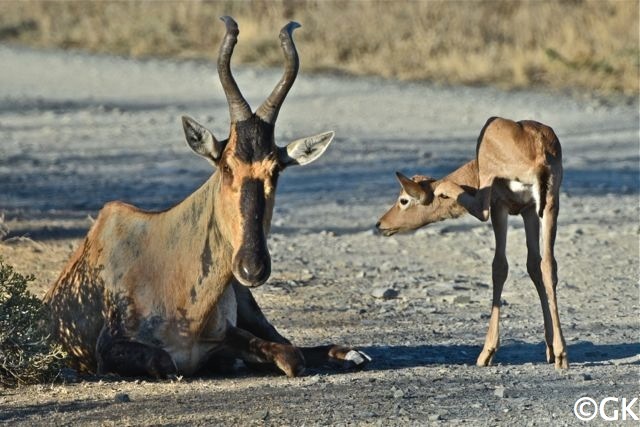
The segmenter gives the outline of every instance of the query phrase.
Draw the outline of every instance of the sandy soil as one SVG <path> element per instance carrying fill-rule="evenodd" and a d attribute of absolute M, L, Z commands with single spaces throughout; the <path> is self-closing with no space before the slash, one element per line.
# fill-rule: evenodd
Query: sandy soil
<path fill-rule="evenodd" d="M 402 84 L 374 79 L 300 75 L 282 110 L 276 132 L 280 143 L 324 130 L 336 130 L 337 140 L 321 160 L 307 167 L 287 170 L 280 182 L 270 242 L 273 260 L 273 277 L 254 294 L 272 322 L 297 344 L 342 343 L 361 347 L 375 359 L 363 372 L 312 371 L 298 379 L 254 373 L 240 367 L 236 375 L 155 382 L 112 378 L 85 378 L 67 383 L 0 390 L 0 422 L 35 425 L 66 424 L 209 424 L 244 425 L 361 424 L 580 425 L 572 410 L 580 396 L 638 398 L 639 334 L 639 152 L 638 103 L 532 92 L 503 92 L 493 89 Z M 10 232 L 0 244 L 0 256 L 23 272 L 38 276 L 32 290 L 41 296 L 53 281 L 103 203 L 118 198 L 148 209 L 167 208 L 189 194 L 211 174 L 210 166 L 191 154 L 184 144 L 179 118 L 184 112 L 209 125 L 222 138 L 228 130 L 227 108 L 212 63 L 145 61 L 0 47 L 0 208 Z M 523 227 L 519 218 L 511 218 L 508 245 L 510 273 L 505 290 L 501 326 L 502 346 L 491 368 L 473 366 L 486 332 L 491 296 L 490 273 L 493 245 L 492 228 L 469 217 L 430 226 L 410 235 L 381 238 L 372 231 L 373 224 L 396 198 L 395 170 L 441 176 L 472 157 L 479 130 L 490 115 L 541 120 L 554 128 L 564 146 L 565 172 L 557 244 L 560 312 L 572 369 L 559 373 L 545 363 L 541 312 L 535 291 L 527 275 Z M 238 69 L 237 81 L 251 104 L 258 105 L 280 77 L 280 70 Z M 371 295 L 379 287 L 398 290 L 398 298 L 383 300 Z"/>

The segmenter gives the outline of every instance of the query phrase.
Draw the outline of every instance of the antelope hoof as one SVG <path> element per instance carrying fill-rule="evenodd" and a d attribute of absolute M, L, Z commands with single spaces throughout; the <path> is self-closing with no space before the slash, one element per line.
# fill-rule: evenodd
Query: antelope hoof
<path fill-rule="evenodd" d="M 305 369 L 305 361 L 301 351 L 294 346 L 282 344 L 274 357 L 274 362 L 279 369 L 289 377 L 296 377 L 302 375 Z"/>
<path fill-rule="evenodd" d="M 477 361 L 476 365 L 482 367 L 486 366 L 490 366 L 492 363 L 493 358 L 496 352 L 496 348 L 491 348 L 487 349 L 483 349 L 478 358 Z"/>
<path fill-rule="evenodd" d="M 372 358 L 364 352 L 350 348 L 335 346 L 329 351 L 329 358 L 340 364 L 346 370 L 363 369 L 368 363 L 372 361 Z"/>
<path fill-rule="evenodd" d="M 548 364 L 554 363 L 555 359 L 555 356 L 553 352 L 553 347 L 551 346 L 547 346 L 546 349 L 546 359 Z"/>
<path fill-rule="evenodd" d="M 350 350 L 345 356 L 344 363 L 348 364 L 347 369 L 361 369 L 373 359 L 370 356 L 363 352 L 356 350 Z"/>
<path fill-rule="evenodd" d="M 555 358 L 555 369 L 558 370 L 565 370 L 569 368 L 569 366 L 566 352 L 562 352 L 560 355 L 556 355 Z"/>

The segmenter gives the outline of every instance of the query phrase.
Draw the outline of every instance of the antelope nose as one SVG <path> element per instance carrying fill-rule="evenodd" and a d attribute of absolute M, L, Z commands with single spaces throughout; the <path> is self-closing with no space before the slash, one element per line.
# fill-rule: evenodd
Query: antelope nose
<path fill-rule="evenodd" d="M 242 277 L 253 285 L 257 286 L 265 282 L 268 278 L 270 274 L 270 267 L 268 263 L 258 262 L 254 262 L 248 259 L 243 259 L 240 266 Z"/>
<path fill-rule="evenodd" d="M 379 229 L 380 229 L 381 222 L 379 220 L 375 225 L 376 228 Z"/>

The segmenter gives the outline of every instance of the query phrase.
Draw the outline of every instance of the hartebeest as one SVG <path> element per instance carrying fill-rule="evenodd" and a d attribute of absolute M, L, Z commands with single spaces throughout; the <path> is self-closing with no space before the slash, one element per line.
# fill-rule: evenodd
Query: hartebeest
<path fill-rule="evenodd" d="M 331 345 L 307 348 L 293 347 L 265 318 L 248 288 L 263 284 L 270 277 L 271 262 L 266 240 L 272 216 L 278 174 L 288 166 L 308 164 L 322 155 L 333 139 L 333 131 L 294 141 L 282 149 L 274 143 L 274 125 L 281 106 L 297 75 L 299 61 L 291 32 L 300 25 L 291 21 L 279 34 L 286 64 L 284 75 L 264 103 L 253 113 L 232 76 L 229 63 L 240 31 L 231 17 L 223 17 L 226 29 L 218 57 L 218 72 L 230 110 L 230 132 L 227 140 L 217 140 L 210 131 L 187 116 L 182 119 L 187 142 L 192 150 L 215 165 L 216 170 L 206 183 L 178 205 L 163 212 L 146 212 L 124 203 L 114 202 L 105 205 L 82 243 L 45 298 L 51 308 L 54 332 L 72 357 L 75 366 L 84 371 L 162 377 L 172 374 L 190 374 L 240 358 L 253 366 L 275 366 L 291 377 L 300 374 L 307 365 L 334 361 L 351 368 L 366 363 L 369 357 L 353 349 Z"/>
<path fill-rule="evenodd" d="M 468 212 L 486 222 L 490 213 L 496 244 L 492 268 L 493 296 L 489 327 L 484 347 L 477 360 L 479 366 L 489 365 L 499 345 L 499 318 L 502 288 L 507 277 L 506 240 L 508 215 L 521 215 L 524 221 L 528 254 L 527 270 L 536 288 L 542 307 L 548 363 L 555 362 L 556 368 L 568 368 L 568 363 L 565 343 L 561 329 L 556 299 L 557 269 L 554 251 L 559 203 L 559 190 L 563 175 L 561 147 L 558 138 L 550 127 L 534 121 L 514 121 L 493 117 L 486 122 L 477 141 L 476 158 L 440 180 L 424 176 L 415 176 L 411 179 L 396 173 L 402 189 L 396 203 L 381 218 L 376 226 L 386 237 L 400 231 L 412 230 L 434 222 L 458 217 Z M 542 222 L 543 253 L 540 257 L 540 218 Z"/>

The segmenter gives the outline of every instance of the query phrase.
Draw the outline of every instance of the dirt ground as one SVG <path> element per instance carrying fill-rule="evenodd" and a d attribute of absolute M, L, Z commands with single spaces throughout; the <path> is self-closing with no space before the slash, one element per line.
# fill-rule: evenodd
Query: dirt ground
<path fill-rule="evenodd" d="M 280 114 L 275 134 L 279 143 L 326 130 L 336 130 L 337 138 L 324 157 L 312 165 L 286 171 L 280 181 L 270 244 L 273 262 L 272 278 L 254 292 L 265 313 L 283 334 L 302 346 L 331 342 L 357 346 L 374 359 L 363 372 L 317 370 L 295 379 L 238 369 L 234 375 L 158 381 L 66 376 L 67 384 L 47 384 L 0 391 L 0 422 L 15 425 L 138 425 L 142 424 L 261 425 L 582 425 L 573 412 L 577 398 L 639 398 L 639 130 L 637 99 L 601 99 L 580 95 L 397 83 L 375 79 L 300 75 Z M 212 62 L 136 61 L 104 56 L 0 48 L 0 210 L 9 233 L 0 244 L 0 255 L 21 272 L 37 275 L 32 291 L 42 296 L 107 200 L 121 199 L 147 209 L 169 208 L 199 186 L 211 172 L 210 166 L 191 154 L 184 144 L 179 117 L 185 112 L 211 127 L 222 138 L 228 130 L 228 110 Z M 542 315 L 535 291 L 527 275 L 523 225 L 517 216 L 510 219 L 508 246 L 510 267 L 501 319 L 501 348 L 490 368 L 474 366 L 486 332 L 491 297 L 490 272 L 494 243 L 490 225 L 468 217 L 427 227 L 413 234 L 383 238 L 372 231 L 373 225 L 394 200 L 398 190 L 393 171 L 441 176 L 474 156 L 476 134 L 491 115 L 539 120 L 553 126 L 563 145 L 565 172 L 556 251 L 559 267 L 559 305 L 571 369 L 559 373 L 544 361 Z M 237 81 L 251 104 L 257 106 L 280 78 L 280 70 L 237 69 Z M 390 288 L 399 292 L 393 300 L 376 298 L 373 291 Z M 621 407 L 609 403 L 607 414 Z M 606 423 L 598 416 L 590 424 Z M 632 411 L 640 416 L 640 403 Z"/>

